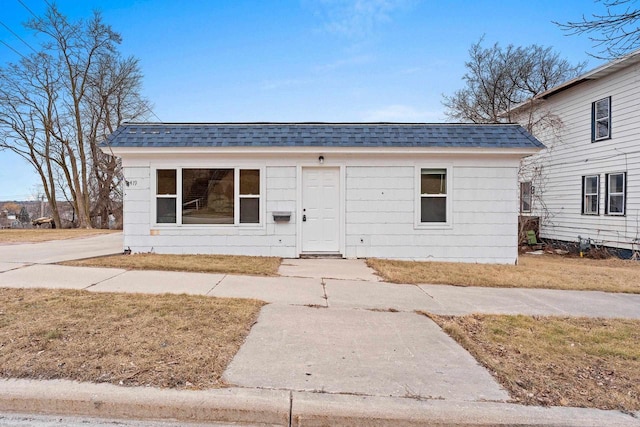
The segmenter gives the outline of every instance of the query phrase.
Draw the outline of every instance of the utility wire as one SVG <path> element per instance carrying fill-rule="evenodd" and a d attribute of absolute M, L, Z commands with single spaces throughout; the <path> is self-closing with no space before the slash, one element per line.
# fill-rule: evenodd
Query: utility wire
<path fill-rule="evenodd" d="M 157 119 L 158 119 L 159 122 L 163 122 L 162 121 L 152 109 L 149 109 L 149 110 L 153 116 Z"/>
<path fill-rule="evenodd" d="M 24 44 L 31 49 L 34 53 L 39 53 L 34 48 L 17 34 L 8 26 L 1 21 L 0 20 L 0 25 L 2 25 L 4 27 L 13 35 Z"/>
<path fill-rule="evenodd" d="M 20 0 L 16 0 L 33 16 L 37 19 L 38 18 L 37 15 Z"/>
<path fill-rule="evenodd" d="M 24 59 L 27 59 L 24 55 L 2 40 L 0 40 L 0 43 L 4 44 L 5 46 L 17 54 Z"/>

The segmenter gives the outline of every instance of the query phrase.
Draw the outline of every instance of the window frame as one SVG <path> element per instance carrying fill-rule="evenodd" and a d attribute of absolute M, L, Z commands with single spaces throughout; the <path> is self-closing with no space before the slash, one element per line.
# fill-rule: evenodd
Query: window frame
<path fill-rule="evenodd" d="M 614 172 L 605 174 L 605 198 L 605 215 L 612 216 L 626 216 L 627 182 L 627 172 Z M 612 193 L 610 189 L 610 177 L 619 175 L 623 175 L 623 187 L 621 192 Z M 611 204 L 611 196 L 622 196 L 622 212 L 616 212 L 612 213 L 610 208 Z"/>
<path fill-rule="evenodd" d="M 601 215 L 600 214 L 600 174 L 595 174 L 593 175 L 586 175 L 582 176 L 582 192 L 581 215 L 597 216 Z M 588 212 L 587 209 L 588 206 L 587 199 L 588 196 L 595 196 L 597 201 L 596 208 L 596 212 Z M 596 178 L 596 193 L 587 193 L 587 188 L 586 181 L 590 178 Z"/>
<path fill-rule="evenodd" d="M 153 200 L 152 204 L 153 208 L 153 224 L 161 224 L 164 226 L 168 225 L 170 226 L 178 224 L 178 192 L 180 181 L 178 175 L 178 171 L 174 168 L 161 168 L 154 169 L 153 192 Z M 157 210 L 158 210 L 158 199 L 171 199 L 175 200 L 176 211 L 175 216 L 175 222 L 158 222 Z M 175 190 L 173 194 L 166 193 L 160 195 L 158 185 L 159 185 L 158 176 L 159 171 L 174 171 L 176 175 L 175 178 Z"/>
<path fill-rule="evenodd" d="M 151 191 L 152 200 L 150 212 L 151 220 L 151 224 L 153 228 L 173 228 L 177 227 L 192 228 L 221 228 L 264 229 L 266 226 L 266 171 L 264 166 L 260 166 L 253 164 L 244 165 L 208 164 L 204 165 L 199 163 L 176 166 L 162 165 L 152 166 L 152 187 L 154 191 Z M 234 222 L 226 224 L 183 224 L 182 217 L 182 209 L 183 197 L 182 190 L 184 169 L 232 169 L 234 176 Z M 240 187 L 240 170 L 258 170 L 260 179 L 259 188 L 260 193 L 257 198 L 259 198 L 259 223 L 240 223 Z M 157 220 L 157 170 L 176 170 L 176 195 L 170 195 L 176 199 L 176 223 L 158 223 Z"/>
<path fill-rule="evenodd" d="M 592 142 L 595 142 L 603 140 L 611 139 L 612 128 L 612 124 L 611 120 L 612 116 L 611 103 L 611 96 L 594 101 L 592 104 L 591 137 Z M 606 117 L 598 119 L 597 116 L 597 110 L 598 104 L 606 100 L 608 109 Z M 603 136 L 598 136 L 597 133 L 598 128 L 597 123 L 606 120 L 608 124 L 607 129 L 607 135 Z"/>
<path fill-rule="evenodd" d="M 238 208 L 234 210 L 234 223 L 238 225 L 247 226 L 256 226 L 262 223 L 263 219 L 262 206 L 262 200 L 264 192 L 263 187 L 264 175 L 261 169 L 257 167 L 253 168 L 247 167 L 237 168 L 237 172 L 234 176 L 235 183 L 234 184 L 237 190 L 234 195 L 235 199 L 235 205 Z M 241 194 L 241 186 L 240 175 L 242 170 L 259 170 L 259 194 L 256 195 L 252 194 Z M 254 199 L 258 198 L 258 210 L 259 220 L 257 223 L 251 222 L 241 222 L 241 199 Z"/>
<path fill-rule="evenodd" d="M 532 181 L 522 181 L 524 182 L 520 182 L 520 213 L 526 213 L 528 214 L 532 213 L 533 208 L 532 204 L 533 200 L 533 188 Z M 529 209 L 525 210 L 523 206 L 524 204 L 524 191 L 523 187 L 527 184 L 529 185 L 528 199 Z"/>
<path fill-rule="evenodd" d="M 415 178 L 414 183 L 414 229 L 451 229 L 453 226 L 453 185 L 454 179 L 453 172 L 453 168 L 451 164 L 435 163 L 433 164 L 424 164 L 416 165 L 414 171 Z M 423 169 L 442 169 L 446 171 L 446 192 L 444 197 L 446 205 L 445 211 L 446 221 L 442 222 L 421 222 L 421 203 L 423 196 L 421 193 L 421 177 Z M 443 196 L 434 196 L 438 198 Z"/>

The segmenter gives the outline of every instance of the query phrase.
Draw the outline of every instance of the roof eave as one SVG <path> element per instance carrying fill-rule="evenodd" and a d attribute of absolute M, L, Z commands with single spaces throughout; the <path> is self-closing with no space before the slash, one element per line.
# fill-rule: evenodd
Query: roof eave
<path fill-rule="evenodd" d="M 545 100 L 554 95 L 574 87 L 587 81 L 596 80 L 607 76 L 624 68 L 640 63 L 640 49 L 622 57 L 602 65 L 573 79 L 567 81 L 535 96 L 533 100 Z M 529 104 L 531 100 L 526 101 L 517 105 L 510 110 L 516 112 Z"/>
<path fill-rule="evenodd" d="M 530 155 L 538 152 L 545 147 L 381 147 L 377 146 L 369 147 L 338 147 L 316 146 L 280 147 L 271 146 L 267 147 L 115 147 L 103 146 L 103 152 L 121 157 L 130 156 L 145 156 L 161 154 L 166 155 L 222 154 L 234 155 L 239 154 L 245 155 L 249 154 L 264 155 L 289 155 L 309 153 L 329 153 L 366 155 L 385 154 L 409 155 L 416 154 L 445 154 L 500 155 Z"/>

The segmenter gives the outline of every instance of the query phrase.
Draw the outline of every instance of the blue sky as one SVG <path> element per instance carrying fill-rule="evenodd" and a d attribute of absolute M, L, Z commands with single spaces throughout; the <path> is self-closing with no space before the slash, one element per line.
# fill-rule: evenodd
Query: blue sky
<path fill-rule="evenodd" d="M 594 49 L 586 36 L 567 36 L 551 21 L 566 21 L 598 11 L 600 6 L 590 0 L 485 1 L 371 0 L 128 0 L 61 0 L 56 3 L 62 12 L 73 19 L 88 17 L 95 8 L 102 11 L 104 20 L 123 36 L 121 53 L 138 57 L 144 76 L 144 94 L 154 105 L 155 120 L 170 122 L 316 121 L 358 122 L 363 121 L 444 122 L 442 94 L 450 94 L 461 86 L 469 47 L 484 35 L 486 47 L 494 43 L 521 45 L 538 44 L 550 46 L 574 63 L 587 60 L 589 69 L 601 64 L 586 53 Z M 40 182 L 26 162 L 5 151 L 0 153 L 0 200 L 27 199 Z M 18 0 L 1 0 L 0 21 L 29 43 L 38 43 L 20 24 L 32 16 Z M 30 49 L 0 24 L 0 40 L 26 55 Z M 0 43 L 0 64 L 19 61 L 19 55 Z M 46 9 L 45 0 L 21 0 L 29 9 L 38 15 Z"/>

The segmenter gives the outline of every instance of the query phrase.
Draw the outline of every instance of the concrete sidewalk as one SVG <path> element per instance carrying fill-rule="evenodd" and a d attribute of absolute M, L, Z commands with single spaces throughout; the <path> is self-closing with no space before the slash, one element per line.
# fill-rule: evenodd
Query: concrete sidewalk
<path fill-rule="evenodd" d="M 40 287 L 85 289 L 97 292 L 179 293 L 225 297 L 257 298 L 268 302 L 240 350 L 226 370 L 224 378 L 233 388 L 197 392 L 44 381 L 0 381 L 0 409 L 21 412 L 36 411 L 101 416 L 173 419 L 198 422 L 209 421 L 277 425 L 571 425 L 640 425 L 638 418 L 618 412 L 568 408 L 538 408 L 510 404 L 508 395 L 485 369 L 428 318 L 415 312 L 420 310 L 439 314 L 492 313 L 511 313 L 640 318 L 640 295 L 525 289 L 469 288 L 438 285 L 400 285 L 380 282 L 363 261 L 324 260 L 313 265 L 314 260 L 284 260 L 282 272 L 289 277 L 262 277 L 213 274 L 123 270 L 19 263 L 0 264 L 0 287 Z"/>
<path fill-rule="evenodd" d="M 11 265 L 13 269 L 0 268 L 0 287 L 36 287 L 84 289 L 103 292 L 164 293 L 182 293 L 223 297 L 254 298 L 271 303 L 349 309 L 413 311 L 425 311 L 437 314 L 457 315 L 473 313 L 557 315 L 615 318 L 640 318 L 640 295 L 598 292 L 536 289 L 464 287 L 444 285 L 402 285 L 376 281 L 327 279 L 320 277 L 262 277 L 216 274 L 146 271 L 130 271 L 106 268 L 74 267 L 55 265 Z"/>

